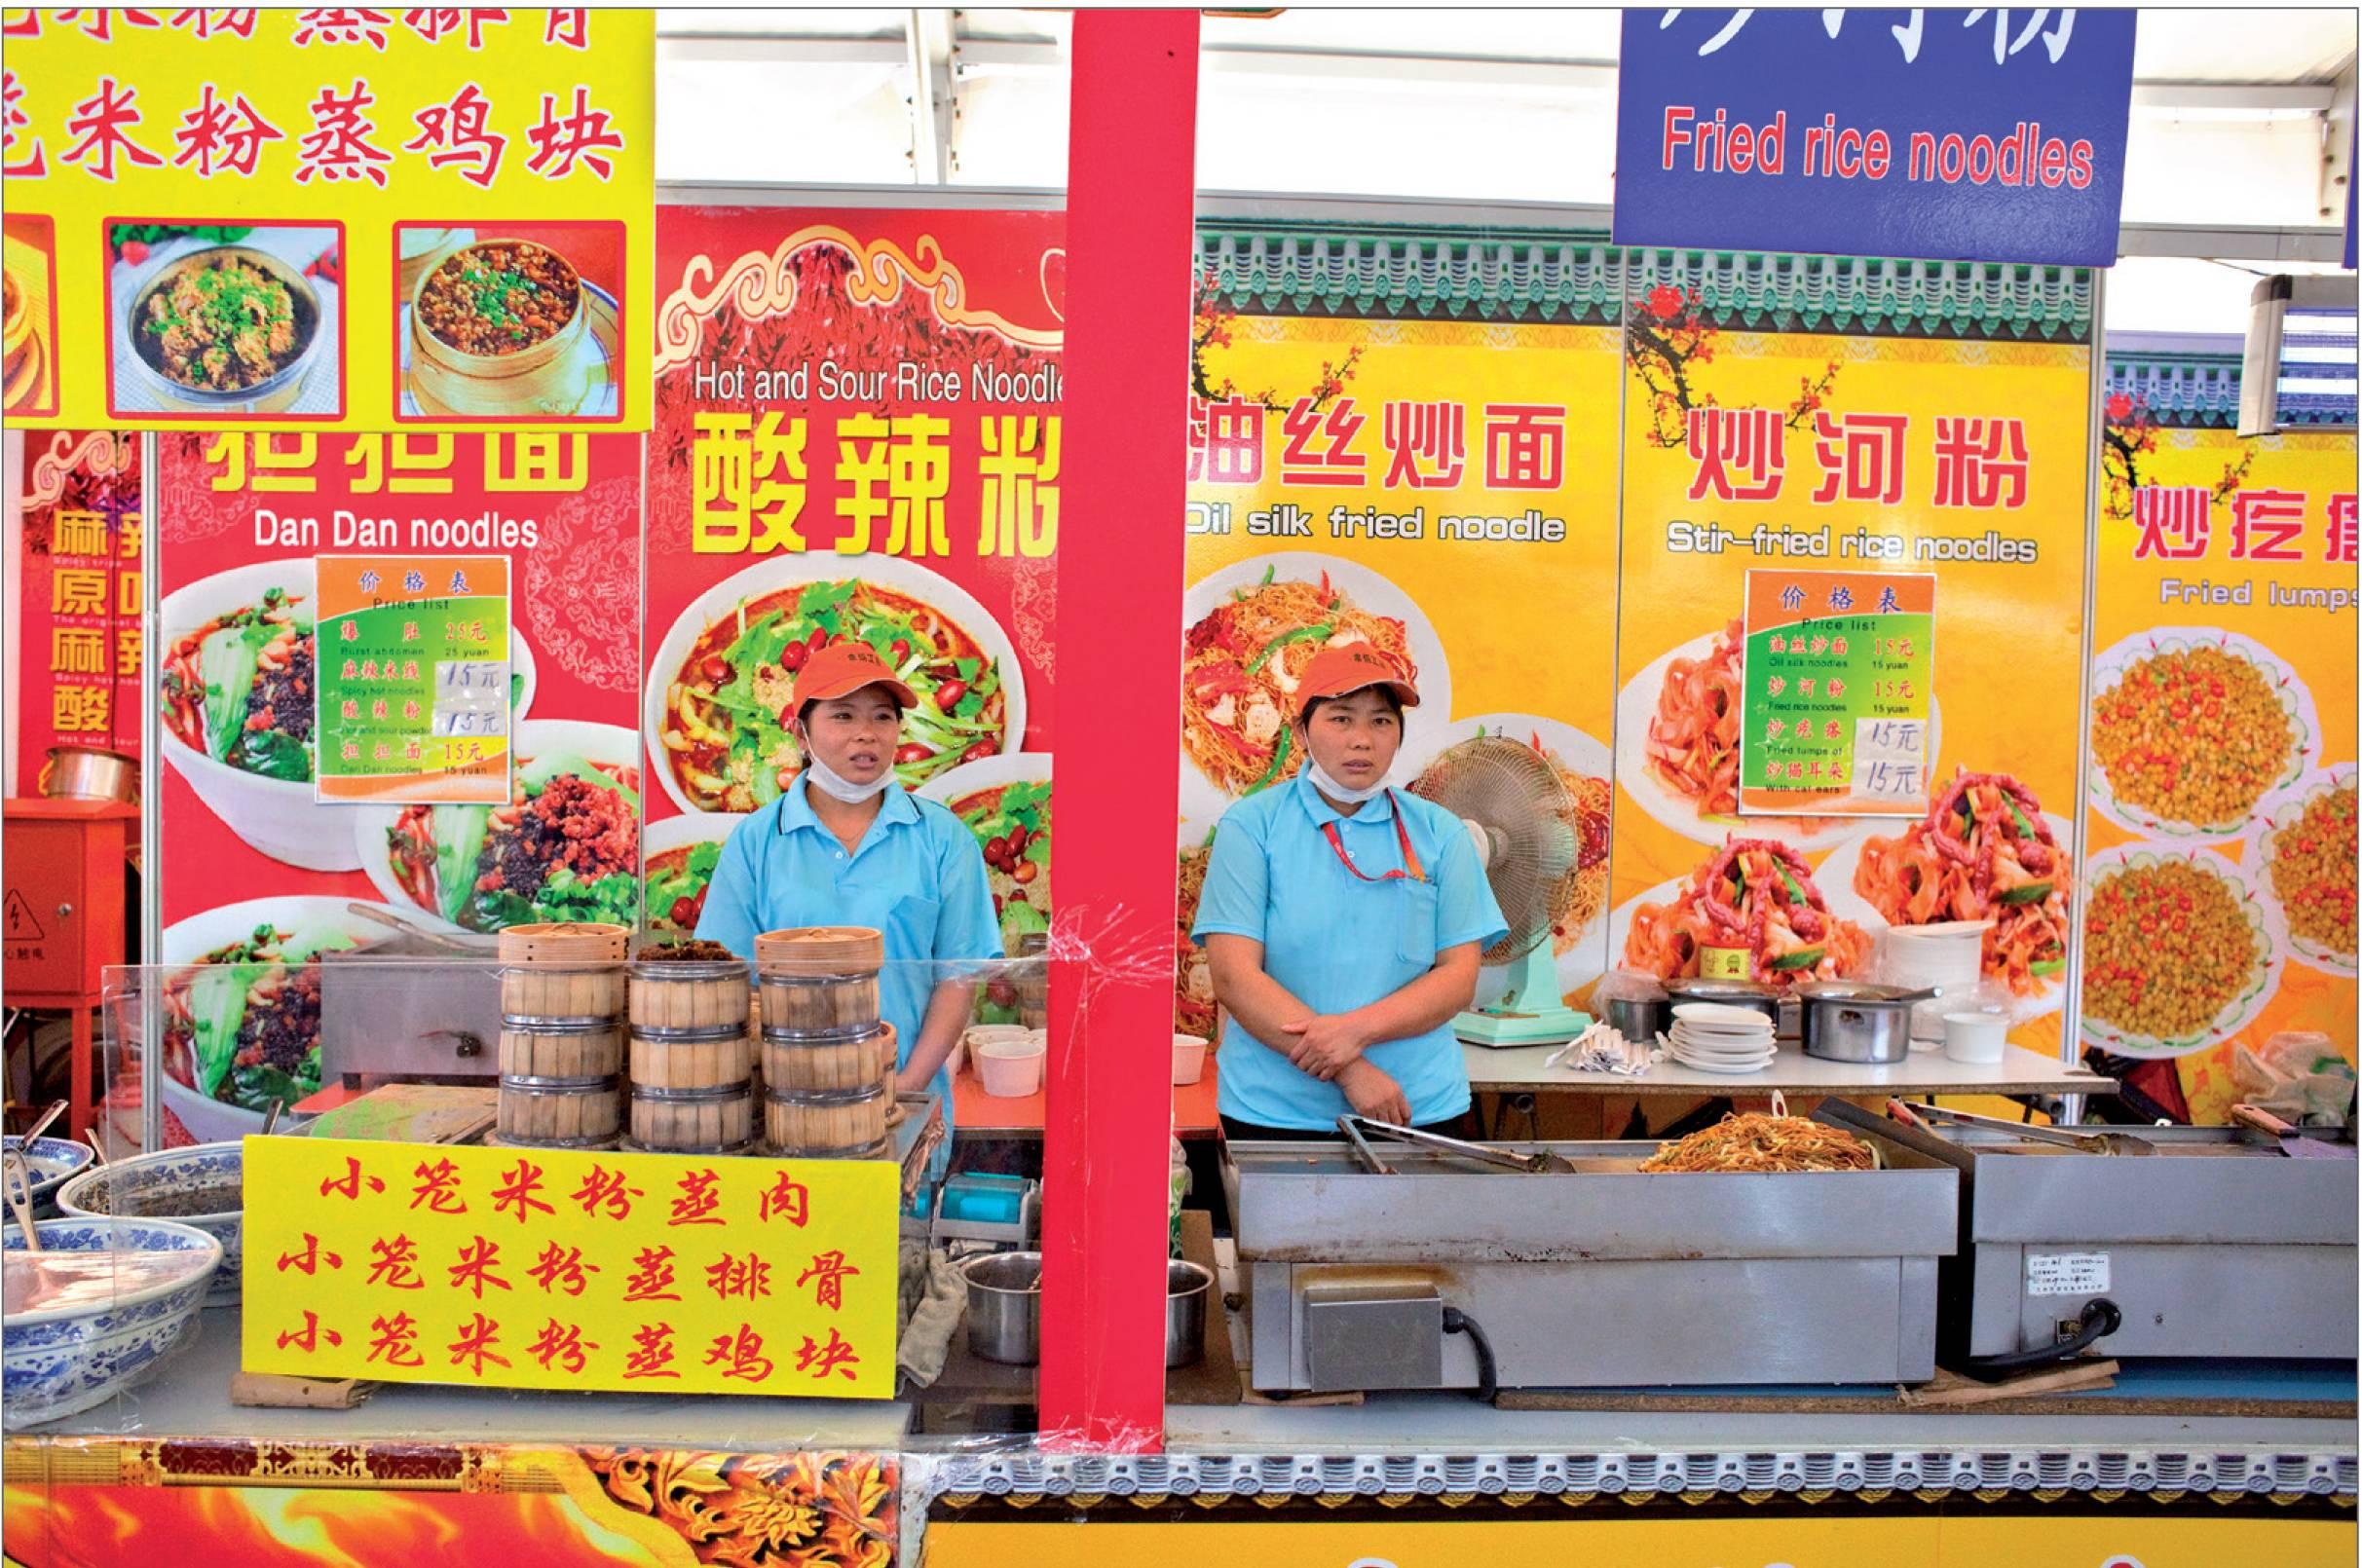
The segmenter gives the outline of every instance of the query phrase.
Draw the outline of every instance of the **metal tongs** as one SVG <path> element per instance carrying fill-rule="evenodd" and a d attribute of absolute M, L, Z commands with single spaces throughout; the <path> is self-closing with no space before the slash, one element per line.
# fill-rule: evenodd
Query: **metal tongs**
<path fill-rule="evenodd" d="M 1485 1144 L 1471 1142 L 1390 1123 L 1353 1115 L 1339 1115 L 1335 1123 L 1351 1146 L 1358 1162 L 1374 1175 L 1394 1175 L 1395 1170 L 1372 1148 L 1366 1135 L 1374 1135 L 1403 1143 L 1526 1174 L 1574 1172 L 1577 1168 L 1563 1156 L 1546 1150 L 1522 1154 Z"/>
<path fill-rule="evenodd" d="M 1910 1107 L 1922 1118 L 1958 1126 L 1988 1130 L 2030 1141 L 2044 1142 L 2073 1148 L 2085 1154 L 2137 1157 L 2156 1155 L 2156 1146 L 2138 1138 L 2113 1132 L 2076 1133 L 2057 1128 L 2016 1123 L 1950 1109 L 1924 1102 Z"/>

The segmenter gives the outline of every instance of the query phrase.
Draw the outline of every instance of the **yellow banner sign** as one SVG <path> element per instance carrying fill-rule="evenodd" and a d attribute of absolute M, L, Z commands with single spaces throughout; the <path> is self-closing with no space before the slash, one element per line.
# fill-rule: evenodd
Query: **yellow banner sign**
<path fill-rule="evenodd" d="M 899 1176 L 890 1161 L 802 1161 L 259 1138 L 246 1139 L 245 1302 L 242 1363 L 247 1371 L 487 1386 L 787 1395 L 809 1398 L 886 1399 L 894 1387 Z"/>
<path fill-rule="evenodd" d="M 2307 430 L 2244 441 L 2227 428 L 2191 428 L 2120 392 L 2105 408 L 2086 807 L 2091 899 L 2085 915 L 2082 1011 L 2087 1039 L 2122 1057 L 2170 1060 L 2192 1120 L 2219 1125 L 2241 1099 L 2267 1099 L 2285 1114 L 2305 1106 L 2304 1085 L 2329 1054 L 2356 1055 L 2356 700 L 2354 624 L 2359 590 L 2354 435 Z"/>
<path fill-rule="evenodd" d="M 5 65 L 6 417 L 11 426 L 369 429 L 577 427 L 634 431 L 648 429 L 654 160 L 653 13 L 644 10 L 225 9 L 0 11 Z"/>

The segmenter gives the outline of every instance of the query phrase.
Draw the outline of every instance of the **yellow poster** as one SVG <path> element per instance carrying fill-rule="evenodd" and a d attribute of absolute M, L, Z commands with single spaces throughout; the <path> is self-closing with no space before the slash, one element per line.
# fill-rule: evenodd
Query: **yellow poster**
<path fill-rule="evenodd" d="M 1294 675 L 1324 643 L 1368 641 L 1409 661 L 1420 691 L 1388 782 L 1408 788 L 1457 744 L 1484 734 L 1531 747 L 1567 794 L 1574 862 L 1541 914 L 1562 995 L 1586 994 L 1601 972 L 1606 896 L 1615 565 L 1615 332 L 1613 327 L 1345 318 L 1246 317 L 1201 305 L 1191 440 L 1180 829 L 1181 978 L 1176 1027 L 1211 1034 L 1214 1003 L 1204 958 L 1185 942 L 1215 822 L 1235 800 L 1294 777 L 1302 764 L 1286 725 Z M 1506 989 L 1507 968 L 1485 969 L 1480 1003 Z"/>
<path fill-rule="evenodd" d="M 6 418 L 11 426 L 364 430 L 572 427 L 636 431 L 648 429 L 654 159 L 653 13 L 641 9 L 5 10 L 5 130 Z"/>
<path fill-rule="evenodd" d="M 2084 1033 L 2091 1046 L 2133 1059 L 2174 1059 L 2191 1119 L 2219 1125 L 2239 1099 L 2276 1100 L 2284 1115 L 2301 1108 L 2304 1079 L 2323 1054 L 2355 1058 L 2356 960 L 2356 439 L 2351 433 L 2297 432 L 2242 441 L 2231 429 L 2178 426 L 2122 392 L 2108 404 L 2096 596 L 2089 772 L 2090 899 L 2085 915 Z"/>
<path fill-rule="evenodd" d="M 551 1149 L 253 1138 L 244 1142 L 250 1206 L 245 1215 L 243 1364 L 247 1371 L 483 1386 L 753 1394 L 849 1399 L 890 1398 L 895 1374 L 899 1171 L 886 1161 L 774 1161 Z"/>
<path fill-rule="evenodd" d="M 2356 1537 L 2351 1521 L 2082 1516 L 2050 1513 L 1825 1517 L 1809 1512 L 1781 1517 L 1311 1522 L 1097 1523 L 934 1523 L 925 1538 L 930 1568 L 1142 1568 L 1183 1560 L 1215 1560 L 1306 1568 L 1497 1568 L 1506 1564 L 1583 1563 L 1588 1568 L 1941 1568 L 2007 1562 L 2015 1568 L 2330 1568 L 2352 1563 Z"/>
<path fill-rule="evenodd" d="M 1975 983 L 1983 1006 L 2009 1011 L 2018 1043 L 2056 1053 L 2070 939 L 2091 351 L 2082 344 L 1754 331 L 1694 290 L 1663 282 L 1629 304 L 1623 450 L 1623 537 L 1616 737 L 1617 804 L 1608 962 L 1670 977 L 1698 974 L 1703 951 L 1746 950 L 1750 979 L 1782 986 L 1816 978 L 1871 978 L 1889 926 L 1987 920 Z M 1933 612 L 1913 658 L 1932 665 L 1925 732 L 1908 737 L 1930 774 L 1923 811 L 1888 819 L 1754 813 L 1741 792 L 1747 691 L 1746 583 L 1812 582 L 1830 573 L 1878 573 L 1933 583 Z"/>

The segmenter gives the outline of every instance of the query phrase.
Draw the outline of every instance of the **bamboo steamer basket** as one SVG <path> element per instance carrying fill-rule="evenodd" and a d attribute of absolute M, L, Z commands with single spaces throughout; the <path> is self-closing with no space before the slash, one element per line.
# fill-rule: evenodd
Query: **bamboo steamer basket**
<path fill-rule="evenodd" d="M 604 922 L 524 924 L 507 928 L 499 933 L 499 954 L 502 961 L 502 1003 L 505 1020 L 528 1024 L 615 1019 L 625 1011 L 626 978 L 623 963 L 628 928 Z"/>
<path fill-rule="evenodd" d="M 743 1029 L 726 1027 L 722 1030 L 696 1034 L 657 1034 L 635 1029 L 630 1044 L 630 1077 L 635 1090 L 642 1087 L 672 1092 L 752 1088 L 755 1043 Z"/>
<path fill-rule="evenodd" d="M 768 1091 L 765 1101 L 765 1129 L 768 1145 L 777 1156 L 793 1158 L 879 1158 L 887 1151 L 888 1114 L 894 1100 L 885 1085 L 866 1089 L 840 1091 Z"/>
<path fill-rule="evenodd" d="M 629 964 L 629 1017 L 636 1032 L 710 1031 L 734 1027 L 742 1033 L 747 1024 L 752 996 L 748 965 L 742 960 L 680 960 L 641 957 Z"/>
<path fill-rule="evenodd" d="M 879 972 L 884 960 L 882 932 L 867 927 L 808 927 L 763 933 L 756 938 L 756 969 L 762 993 L 762 1016 L 766 1029 L 790 1030 L 806 1035 L 829 1030 L 864 1032 L 876 1026 L 880 1017 Z"/>
<path fill-rule="evenodd" d="M 897 1035 L 891 1023 L 881 1023 L 868 1033 L 847 1037 L 831 1034 L 801 1036 L 788 1031 L 766 1029 L 762 1037 L 763 1076 L 767 1092 L 844 1092 L 889 1084 L 896 1067 L 898 1050 Z"/>
<path fill-rule="evenodd" d="M 436 271 L 487 245 L 528 245 L 548 252 L 572 270 L 572 263 L 548 246 L 488 235 L 468 245 L 436 256 L 406 293 L 410 303 L 410 378 L 418 391 L 454 414 L 476 417 L 521 417 L 539 413 L 571 414 L 581 404 L 588 383 L 588 370 L 581 352 L 589 333 L 589 286 L 577 272 L 576 306 L 571 317 L 550 337 L 510 355 L 490 355 L 468 353 L 442 341 L 429 326 L 421 303 L 427 284 Z"/>
<path fill-rule="evenodd" d="M 503 1077 L 574 1080 L 616 1076 L 622 1071 L 624 1063 L 623 1035 L 620 1027 L 609 1021 L 579 1025 L 529 1028 L 504 1027 L 500 1037 L 499 1071 Z"/>
<path fill-rule="evenodd" d="M 750 1082 L 713 1088 L 670 1091 L 634 1086 L 631 1093 L 629 1148 L 654 1152 L 716 1154 L 736 1154 L 746 1151 L 753 1142 L 755 1095 Z"/>
<path fill-rule="evenodd" d="M 623 1097 L 620 1078 L 616 1075 L 564 1078 L 503 1074 L 498 1092 L 496 1128 L 501 1140 L 507 1145 L 557 1148 L 612 1147 L 621 1128 Z"/>

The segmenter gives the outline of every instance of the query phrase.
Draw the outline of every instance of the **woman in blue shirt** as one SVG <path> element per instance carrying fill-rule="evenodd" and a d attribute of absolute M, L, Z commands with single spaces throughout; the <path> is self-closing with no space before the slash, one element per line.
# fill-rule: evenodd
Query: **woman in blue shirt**
<path fill-rule="evenodd" d="M 1336 1136 L 1335 1118 L 1348 1112 L 1449 1133 L 1465 1129 L 1471 1092 L 1451 1020 L 1473 1001 L 1482 949 L 1508 933 L 1467 831 L 1454 816 L 1430 802 L 1387 788 L 1384 781 L 1402 740 L 1402 712 L 1419 697 L 1398 661 L 1365 644 L 1323 650 L 1298 680 L 1296 729 L 1308 763 L 1299 778 L 1235 803 L 1218 823 L 1192 935 L 1208 949 L 1215 991 L 1228 1017 L 1219 1052 L 1219 1111 L 1230 1138 Z"/>
<path fill-rule="evenodd" d="M 952 1108 L 946 1062 L 971 1014 L 974 983 L 960 978 L 957 961 L 1000 958 L 1002 948 L 982 854 L 971 833 L 944 806 L 911 798 L 892 778 L 902 712 L 916 703 L 914 693 L 867 644 L 846 641 L 815 651 L 796 677 L 788 706 L 806 768 L 780 798 L 741 822 L 727 840 L 707 893 L 696 934 L 749 957 L 759 932 L 815 925 L 863 925 L 882 931 L 887 964 L 881 978 L 881 1013 L 895 1027 L 899 1061 L 897 1092 L 935 1091 L 948 1125 Z"/>

